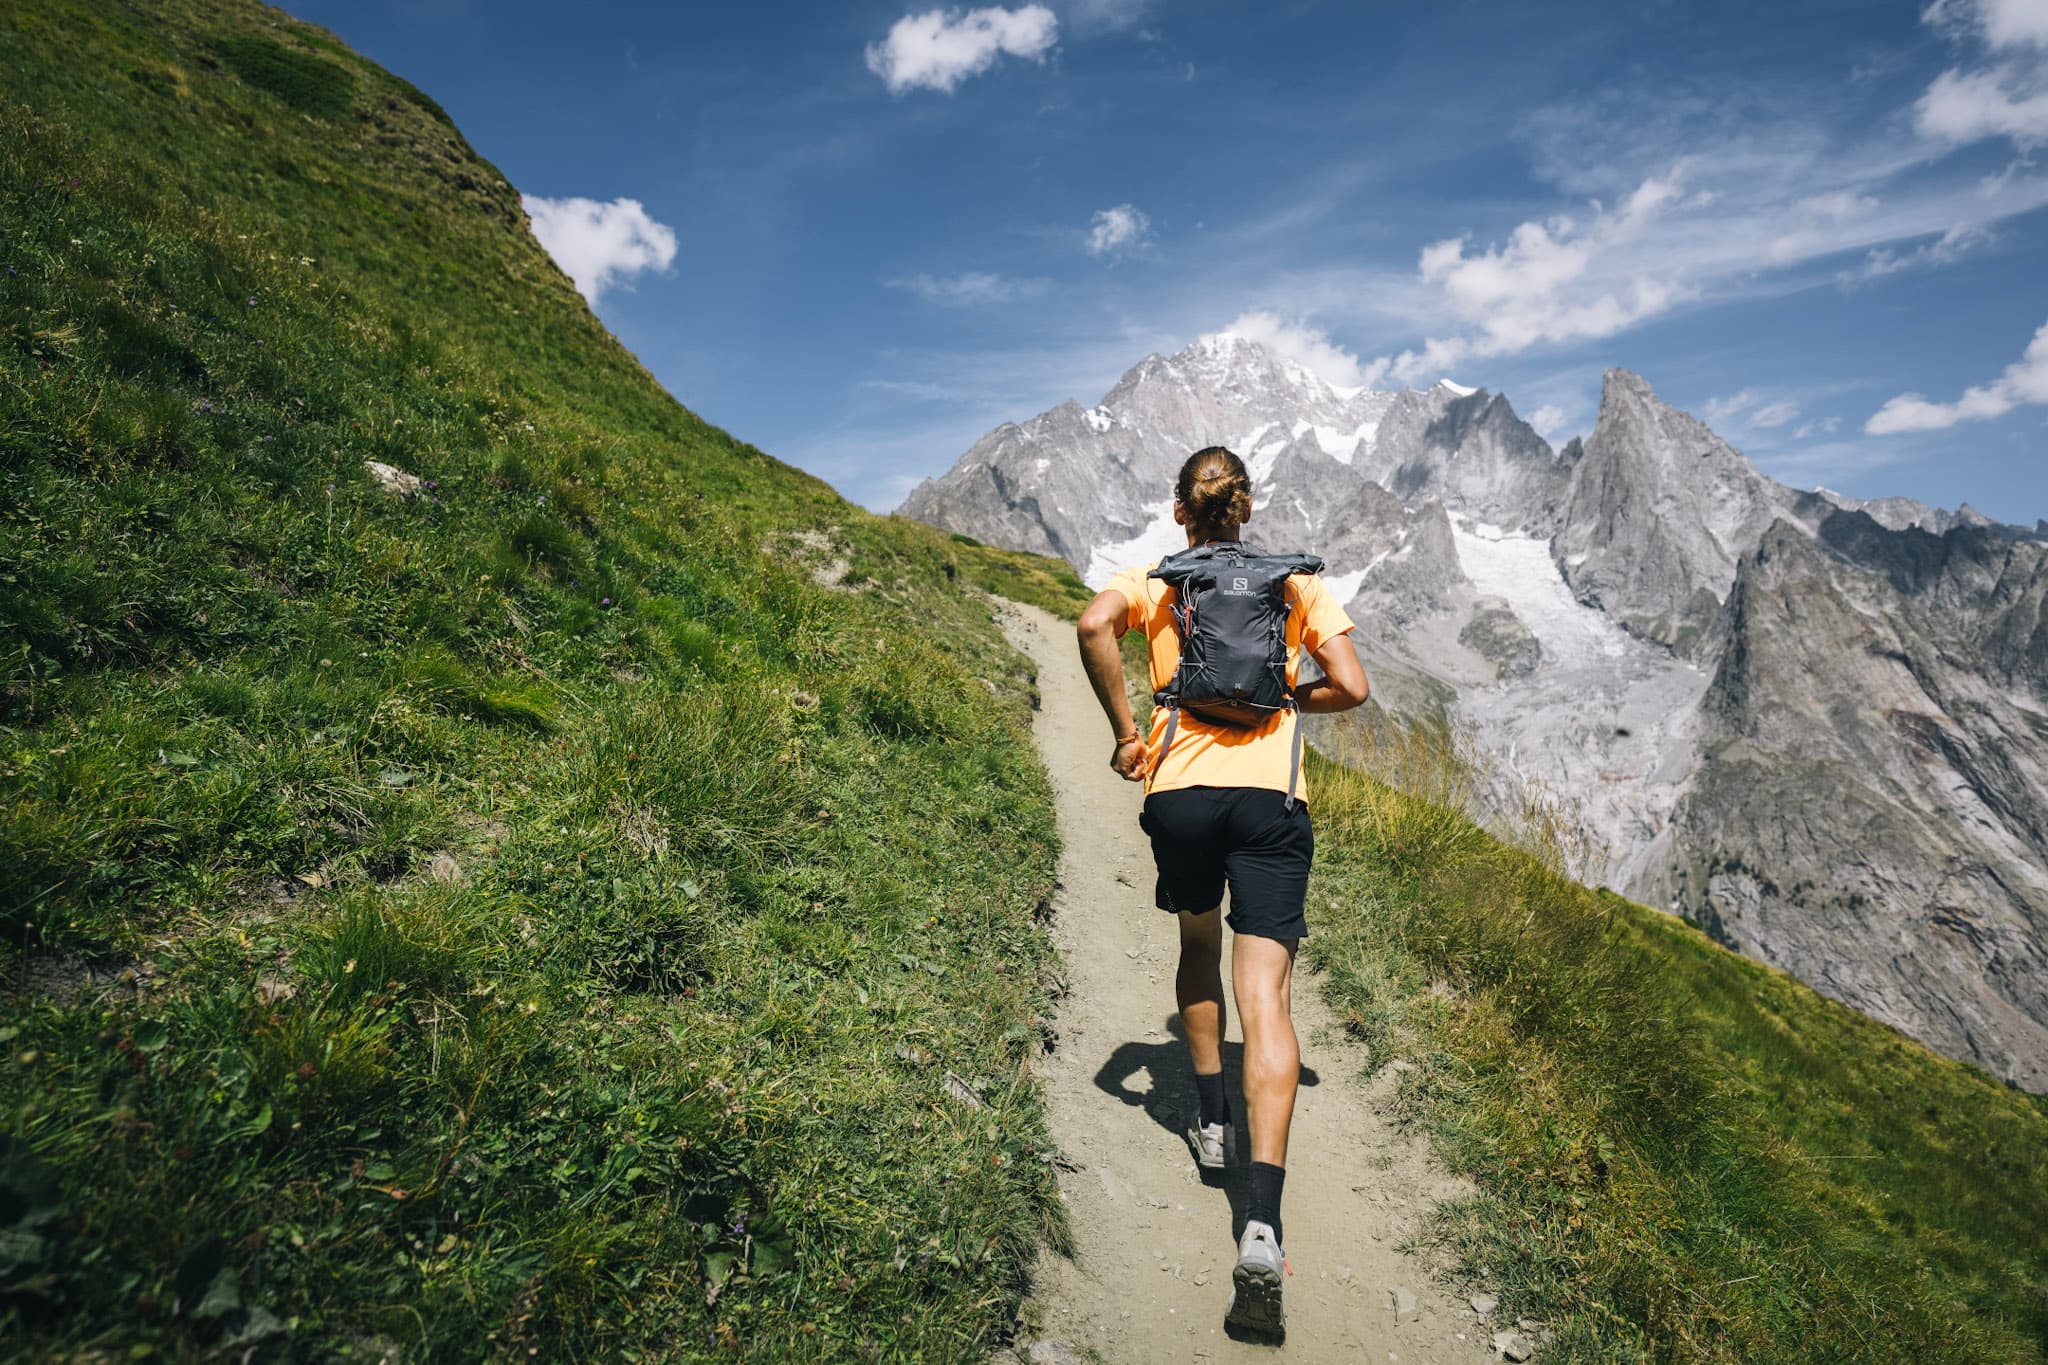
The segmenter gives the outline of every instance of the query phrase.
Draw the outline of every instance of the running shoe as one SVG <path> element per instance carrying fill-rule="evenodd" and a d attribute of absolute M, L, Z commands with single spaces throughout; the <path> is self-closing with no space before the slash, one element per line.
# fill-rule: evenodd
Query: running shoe
<path fill-rule="evenodd" d="M 1247 1222 L 1239 1247 L 1239 1258 L 1233 1274 L 1233 1291 L 1226 1313 L 1226 1325 L 1279 1340 L 1285 1336 L 1285 1321 L 1282 1306 L 1282 1290 L 1287 1271 L 1286 1259 L 1272 1227 L 1261 1221 Z"/>
<path fill-rule="evenodd" d="M 1231 1133 L 1229 1124 L 1215 1123 L 1190 1127 L 1185 1134 L 1198 1167 L 1204 1170 L 1222 1170 L 1226 1167 Z"/>

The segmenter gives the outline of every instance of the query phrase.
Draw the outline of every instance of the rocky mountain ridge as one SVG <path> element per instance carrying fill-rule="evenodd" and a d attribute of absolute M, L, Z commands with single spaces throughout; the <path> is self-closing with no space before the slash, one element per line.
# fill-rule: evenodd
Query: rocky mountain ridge
<path fill-rule="evenodd" d="M 1224 443 L 1244 456 L 1256 482 L 1251 540 L 1321 553 L 1331 587 L 1351 608 L 1380 697 L 1398 711 L 1448 710 L 1495 768 L 1562 797 L 1594 849 L 1587 877 L 1688 917 L 1739 950 L 1792 971 L 1827 993 L 2025 1088 L 2048 1092 L 2048 526 L 2023 529 L 1901 498 L 1866 500 L 1787 487 L 1627 370 L 1609 371 L 1592 433 L 1557 449 L 1521 420 L 1506 397 L 1452 383 L 1393 393 L 1338 387 L 1246 338 L 1223 334 L 1139 363 L 1092 409 L 1071 403 L 993 432 L 903 504 L 904 513 L 996 544 L 1060 554 L 1093 582 L 1183 543 L 1170 515 L 1171 477 L 1189 450 Z"/>

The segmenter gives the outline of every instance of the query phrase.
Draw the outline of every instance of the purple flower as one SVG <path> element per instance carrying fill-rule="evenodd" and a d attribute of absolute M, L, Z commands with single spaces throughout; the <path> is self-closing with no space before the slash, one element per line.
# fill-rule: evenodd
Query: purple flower
<path fill-rule="evenodd" d="M 611 605 L 611 600 L 607 595 L 601 599 L 601 606 L 607 606 Z"/>
<path fill-rule="evenodd" d="M 430 489 L 438 489 L 438 482 L 434 480 L 427 480 L 424 485 Z"/>
<path fill-rule="evenodd" d="M 335 485 L 331 483 L 326 486 L 327 493 L 332 494 L 335 490 Z"/>
<path fill-rule="evenodd" d="M 257 306 L 258 299 L 254 296 L 250 296 L 247 301 L 247 306 L 252 307 Z"/>

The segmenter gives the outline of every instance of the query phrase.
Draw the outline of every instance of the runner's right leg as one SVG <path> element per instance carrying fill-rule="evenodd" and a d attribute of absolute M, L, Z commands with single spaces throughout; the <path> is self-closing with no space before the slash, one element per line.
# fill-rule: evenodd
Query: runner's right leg
<path fill-rule="evenodd" d="M 1247 1174 L 1247 1209 L 1226 1323 L 1275 1337 L 1284 1335 L 1283 1290 L 1287 1269 L 1282 1244 L 1280 1205 L 1289 1132 L 1299 1079 L 1299 1047 L 1291 1019 L 1291 977 L 1297 940 L 1266 938 L 1238 932 L 1233 943 L 1233 983 L 1245 1039 L 1244 1079 L 1252 1158 Z"/>

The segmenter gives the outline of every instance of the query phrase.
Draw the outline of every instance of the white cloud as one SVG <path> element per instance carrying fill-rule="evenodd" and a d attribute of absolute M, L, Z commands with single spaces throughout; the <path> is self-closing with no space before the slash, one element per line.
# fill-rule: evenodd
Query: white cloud
<path fill-rule="evenodd" d="M 2048 74 L 2038 62 L 2031 64 L 2015 63 L 1977 71 L 1947 70 L 1941 73 L 1916 105 L 1916 123 L 1921 133 L 1960 144 L 1995 137 L 2007 137 L 2025 147 L 2048 140 Z"/>
<path fill-rule="evenodd" d="M 1370 387 L 1384 375 L 1387 363 L 1363 364 L 1357 356 L 1331 341 L 1323 330 L 1305 322 L 1291 322 L 1269 311 L 1255 310 L 1242 313 L 1224 329 L 1224 334 L 1234 334 L 1257 342 L 1276 355 L 1296 362 L 1334 386 L 1342 388 Z"/>
<path fill-rule="evenodd" d="M 1869 251 L 1861 267 L 1842 276 L 1844 283 L 1880 278 L 1914 268 L 1942 266 L 1955 263 L 1970 252 L 1991 242 L 1991 232 L 1979 225 L 1966 223 L 1952 226 L 1935 239 L 1905 251 L 1898 251 L 1891 247 L 1877 247 Z"/>
<path fill-rule="evenodd" d="M 1139 22 L 1153 6 L 1153 0 L 1069 0 L 1064 7 L 1074 27 L 1104 31 L 1116 31 L 1130 28 Z"/>
<path fill-rule="evenodd" d="M 943 306 L 958 307 L 1003 303 L 1042 294 L 1050 282 L 1037 278 L 1013 278 L 986 272 L 967 272 L 951 276 L 936 276 L 921 272 L 888 280 L 888 286 L 912 292 L 925 301 Z"/>
<path fill-rule="evenodd" d="M 1745 388 L 1732 395 L 1711 397 L 1704 405 L 1703 410 L 1708 421 L 1714 423 L 1727 421 L 1748 410 L 1759 401 L 1760 395 L 1753 389 Z"/>
<path fill-rule="evenodd" d="M 1421 249 L 1418 276 L 1470 330 L 1461 335 L 1434 338 L 1389 360 L 1390 373 L 1403 382 L 1417 382 L 1473 358 L 1517 353 L 1539 343 L 1608 337 L 1687 298 L 1692 290 L 1682 282 L 1647 271 L 1612 270 L 1629 248 L 1667 212 L 1712 203 L 1711 196 L 1685 194 L 1682 167 L 1642 180 L 1615 209 L 1594 200 L 1584 221 L 1565 215 L 1519 224 L 1504 243 L 1472 253 L 1467 238 L 1444 239 Z"/>
<path fill-rule="evenodd" d="M 884 39 L 865 48 L 867 69 L 883 79 L 893 95 L 924 87 L 949 94 L 964 80 L 991 69 L 1004 54 L 1042 63 L 1058 37 L 1058 18 L 1044 5 L 1030 4 L 1014 9 L 990 7 L 966 11 L 938 9 L 904 16 L 894 24 Z"/>
<path fill-rule="evenodd" d="M 1792 433 L 1795 440 L 1804 440 L 1816 433 L 1832 434 L 1839 430 L 1841 423 L 1841 417 L 1832 415 L 1824 419 L 1810 420 L 1800 424 Z"/>
<path fill-rule="evenodd" d="M 2048 324 L 2044 324 L 2034 335 L 2023 356 L 1991 383 L 1969 387 L 1955 403 L 1932 402 L 1916 392 L 1894 396 L 1866 421 L 1864 431 L 1873 435 L 1944 429 L 1962 422 L 1997 418 L 2022 405 L 2048 404 Z"/>
<path fill-rule="evenodd" d="M 522 203 L 531 220 L 535 236 L 593 306 L 604 291 L 647 270 L 666 270 L 672 262 L 678 246 L 674 230 L 652 219 L 639 200 L 623 198 L 604 203 L 581 197 L 555 199 L 523 194 Z"/>
<path fill-rule="evenodd" d="M 1546 404 L 1539 407 L 1526 418 L 1529 425 L 1547 440 L 1554 443 L 1567 434 L 1570 417 L 1564 408 L 1554 404 Z"/>
<path fill-rule="evenodd" d="M 1737 422 L 1754 429 L 1771 429 L 1787 425 L 1799 416 L 1801 409 L 1799 403 L 1786 399 L 1766 400 L 1766 396 L 1752 388 L 1745 388 L 1733 394 L 1710 398 L 1703 406 L 1703 413 L 1709 424 L 1724 424 Z"/>
<path fill-rule="evenodd" d="M 1960 144 L 2004 136 L 2023 148 L 2048 141 L 2048 4 L 2040 0 L 1934 0 L 1922 14 L 1923 21 L 1956 39 L 1975 38 L 1989 54 L 2002 60 L 1970 69 L 1955 65 L 1941 72 L 1915 105 L 1916 126 L 1923 135 Z"/>
<path fill-rule="evenodd" d="M 1975 31 L 1993 51 L 2022 48 L 2048 49 L 2048 5 L 2039 0 L 1933 0 L 1922 13 L 1923 22 L 1953 34 Z"/>
<path fill-rule="evenodd" d="M 1093 257 L 1119 253 L 1143 245 L 1150 230 L 1150 218 L 1132 204 L 1127 203 L 1111 208 L 1097 211 L 1093 216 L 1085 250 Z"/>

